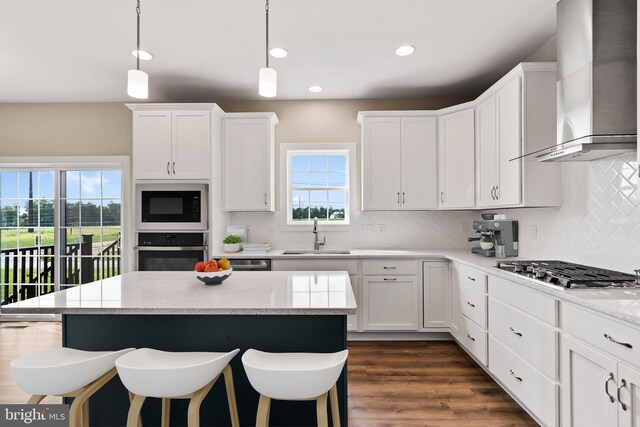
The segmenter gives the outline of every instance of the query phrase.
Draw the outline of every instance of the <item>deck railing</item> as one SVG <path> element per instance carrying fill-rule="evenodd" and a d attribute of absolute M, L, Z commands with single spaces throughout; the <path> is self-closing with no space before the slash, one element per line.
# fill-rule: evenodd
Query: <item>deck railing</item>
<path fill-rule="evenodd" d="M 0 250 L 0 267 L 2 271 L 0 278 L 0 305 L 7 304 L 46 294 L 54 291 L 55 275 L 55 263 L 54 259 L 55 245 L 47 245 Z M 61 260 L 62 286 L 79 284 L 116 276 L 120 273 L 121 240 L 120 236 L 95 257 L 92 252 L 92 235 L 82 235 L 82 242 L 67 244 L 65 252 Z"/>

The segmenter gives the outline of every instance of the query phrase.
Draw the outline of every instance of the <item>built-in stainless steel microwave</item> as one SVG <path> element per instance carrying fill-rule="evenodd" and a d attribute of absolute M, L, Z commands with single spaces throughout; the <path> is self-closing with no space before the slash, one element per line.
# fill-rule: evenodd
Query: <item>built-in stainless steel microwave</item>
<path fill-rule="evenodd" d="M 136 187 L 136 222 L 138 230 L 206 230 L 208 226 L 207 215 L 207 185 L 201 184 L 143 184 Z"/>

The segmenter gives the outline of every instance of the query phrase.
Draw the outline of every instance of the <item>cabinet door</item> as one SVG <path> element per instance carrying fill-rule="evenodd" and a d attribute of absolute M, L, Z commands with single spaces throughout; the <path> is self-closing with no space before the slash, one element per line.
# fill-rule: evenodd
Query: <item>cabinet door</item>
<path fill-rule="evenodd" d="M 611 400 L 604 390 L 608 386 L 608 393 L 615 398 L 618 379 L 616 361 L 564 335 L 562 343 L 562 402 L 563 426 L 567 427 L 572 426 L 578 427 L 585 426 L 618 426 L 618 405 L 616 399 Z M 613 375 L 613 379 L 609 380 L 610 375 Z"/>
<path fill-rule="evenodd" d="M 498 114 L 499 180 L 497 191 L 499 205 L 504 206 L 517 205 L 521 203 L 522 183 L 522 159 L 511 161 L 522 154 L 521 105 L 521 78 L 517 77 L 500 91 L 496 96 Z"/>
<path fill-rule="evenodd" d="M 446 328 L 450 326 L 450 319 L 451 315 L 450 310 L 451 305 L 449 283 L 449 263 L 445 262 L 423 262 L 423 325 L 425 328 L 430 327 L 442 327 Z"/>
<path fill-rule="evenodd" d="M 210 113 L 206 111 L 174 111 L 172 114 L 172 177 L 175 179 L 209 179 L 210 175 L 210 146 L 211 142 L 210 135 Z"/>
<path fill-rule="evenodd" d="M 433 117 L 407 117 L 401 119 L 401 201 L 403 209 L 414 210 L 428 210 L 437 208 L 437 119 Z"/>
<path fill-rule="evenodd" d="M 172 117 L 170 111 L 147 111 L 139 112 L 137 111 L 133 113 L 133 141 L 134 179 L 171 179 L 172 133 Z"/>
<path fill-rule="evenodd" d="M 625 385 L 620 390 L 618 406 L 619 422 L 619 427 L 640 427 L 640 371 L 631 368 L 623 364 L 618 364 L 618 373 L 620 380 L 620 387 L 624 379 Z"/>
<path fill-rule="evenodd" d="M 366 118 L 363 125 L 363 136 L 362 155 L 363 163 L 362 198 L 363 210 L 401 210 L 401 184 L 400 180 L 401 176 L 400 165 L 401 165 L 400 118 L 396 117 L 389 118 Z"/>
<path fill-rule="evenodd" d="M 463 208 L 474 207 L 475 201 L 475 169 L 474 165 L 475 159 L 474 146 L 475 148 L 474 109 L 470 109 L 448 114 L 439 117 L 439 135 L 438 139 L 439 159 L 439 183 L 440 191 L 439 196 L 441 208 Z"/>
<path fill-rule="evenodd" d="M 358 313 L 351 315 L 347 315 L 347 331 L 357 331 L 358 327 Z M 360 304 L 358 298 L 358 275 L 349 275 L 350 279 L 354 295 L 355 295 L 358 307 L 359 311 Z"/>
<path fill-rule="evenodd" d="M 362 287 L 363 319 L 363 330 L 367 331 L 386 330 L 409 330 L 416 331 L 418 318 L 417 312 L 418 304 L 418 280 L 416 276 L 398 276 L 380 277 L 364 276 Z"/>
<path fill-rule="evenodd" d="M 460 290 L 459 273 L 456 266 L 452 264 L 450 268 L 450 282 L 451 314 L 451 330 L 453 334 L 459 336 L 460 334 L 460 318 L 461 314 L 460 303 Z"/>
<path fill-rule="evenodd" d="M 224 127 L 224 209 L 230 211 L 273 211 L 272 191 L 274 179 L 273 166 L 274 145 L 271 133 L 272 131 L 269 119 L 226 119 Z"/>
<path fill-rule="evenodd" d="M 495 96 L 492 96 L 481 104 L 476 109 L 476 126 L 478 167 L 477 176 L 477 199 L 479 207 L 488 207 L 495 206 L 497 202 L 496 191 L 496 187 L 498 184 L 498 152 L 496 104 Z"/>

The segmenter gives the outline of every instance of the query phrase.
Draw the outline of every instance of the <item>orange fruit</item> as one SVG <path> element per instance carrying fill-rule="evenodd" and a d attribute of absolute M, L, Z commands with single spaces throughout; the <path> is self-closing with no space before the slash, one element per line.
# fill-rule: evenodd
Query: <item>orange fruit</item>
<path fill-rule="evenodd" d="M 209 263 L 205 266 L 204 272 L 215 272 L 219 271 L 216 265 Z"/>
<path fill-rule="evenodd" d="M 223 270 L 227 270 L 230 266 L 230 261 L 226 258 L 221 258 L 217 263 L 219 268 Z"/>
<path fill-rule="evenodd" d="M 213 265 L 215 267 L 215 271 L 217 271 L 219 267 L 217 261 L 214 259 L 212 259 L 207 262 L 207 265 Z"/>
<path fill-rule="evenodd" d="M 197 262 L 195 265 L 195 270 L 198 272 L 202 272 L 205 270 L 206 264 L 203 262 Z"/>

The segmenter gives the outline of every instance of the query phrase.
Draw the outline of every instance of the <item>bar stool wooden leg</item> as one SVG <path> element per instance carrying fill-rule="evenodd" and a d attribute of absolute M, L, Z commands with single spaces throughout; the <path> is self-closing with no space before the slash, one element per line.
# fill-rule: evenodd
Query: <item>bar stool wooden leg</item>
<path fill-rule="evenodd" d="M 134 395 L 132 393 L 133 397 L 129 410 L 128 414 L 126 427 L 137 427 L 140 417 L 140 412 L 146 397 L 142 396 Z"/>
<path fill-rule="evenodd" d="M 260 395 L 259 403 L 257 413 L 256 423 L 256 427 L 268 427 L 269 422 L 270 408 L 271 399 L 268 396 Z"/>
<path fill-rule="evenodd" d="M 171 399 L 169 398 L 163 398 L 162 401 L 162 412 L 161 427 L 169 427 L 170 425 L 170 411 Z"/>
<path fill-rule="evenodd" d="M 85 404 L 92 395 L 114 377 L 117 373 L 116 369 L 113 368 L 90 384 L 76 391 L 64 396 L 74 396 L 74 398 L 70 408 L 70 427 L 81 427 L 83 422 L 83 408 Z"/>
<path fill-rule="evenodd" d="M 232 370 L 229 364 L 224 368 L 223 372 L 225 383 L 231 422 L 231 427 L 240 427 L 240 426 L 234 387 Z"/>
<path fill-rule="evenodd" d="M 128 392 L 130 403 L 132 403 L 135 396 L 132 392 L 128 391 Z M 138 426 L 136 427 L 143 427 L 141 415 L 139 415 L 138 422 Z"/>
<path fill-rule="evenodd" d="M 86 400 L 84 404 L 82 406 L 82 422 L 81 420 L 82 427 L 88 427 L 90 426 L 89 421 L 89 400 Z"/>
<path fill-rule="evenodd" d="M 200 427 L 199 419 L 200 411 L 200 407 L 202 402 L 210 390 L 218 379 L 220 375 L 219 373 L 212 381 L 202 388 L 191 395 L 189 404 L 188 409 L 188 420 L 187 427 Z"/>
<path fill-rule="evenodd" d="M 333 427 L 340 427 L 340 417 L 338 401 L 337 386 L 334 384 L 329 393 L 331 410 Z"/>
<path fill-rule="evenodd" d="M 32 395 L 27 402 L 27 404 L 38 404 L 47 396 L 45 395 Z"/>
<path fill-rule="evenodd" d="M 318 427 L 328 427 L 327 401 L 327 397 L 328 393 L 324 393 L 324 394 L 318 397 L 316 401 L 317 403 L 316 408 L 317 406 L 317 419 Z"/>

